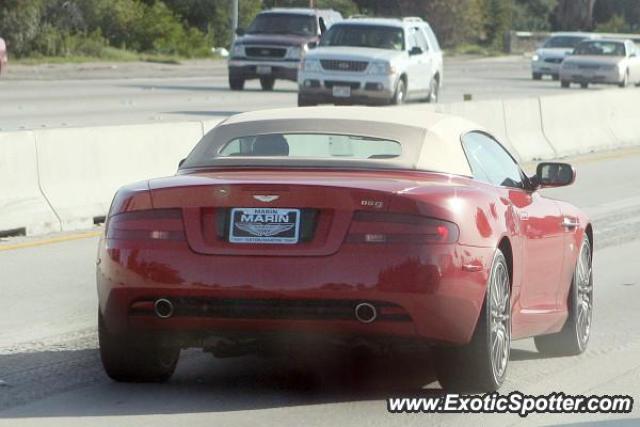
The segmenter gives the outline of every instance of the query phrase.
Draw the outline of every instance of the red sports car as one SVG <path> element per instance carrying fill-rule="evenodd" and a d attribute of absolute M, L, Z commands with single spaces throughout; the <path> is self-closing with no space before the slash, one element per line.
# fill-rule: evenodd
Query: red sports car
<path fill-rule="evenodd" d="M 496 390 L 505 380 L 512 339 L 534 337 L 538 349 L 545 353 L 571 355 L 583 352 L 589 340 L 592 308 L 592 263 L 593 231 L 588 217 L 568 203 L 544 198 L 539 189 L 568 185 L 576 179 L 573 167 L 562 163 L 542 163 L 530 178 L 496 139 L 474 123 L 452 116 L 392 108 L 325 107 L 252 112 L 230 117 L 207 134 L 181 164 L 176 175 L 121 187 L 113 201 L 98 254 L 99 334 L 102 361 L 108 376 L 119 381 L 162 381 L 172 376 L 181 348 L 200 347 L 220 357 L 238 354 L 286 341 L 312 337 L 345 343 L 365 342 L 382 346 L 422 343 L 432 346 L 438 379 L 445 389 Z"/>
<path fill-rule="evenodd" d="M 2 75 L 6 68 L 8 62 L 7 47 L 7 46 L 4 40 L 0 36 L 0 75 Z"/>

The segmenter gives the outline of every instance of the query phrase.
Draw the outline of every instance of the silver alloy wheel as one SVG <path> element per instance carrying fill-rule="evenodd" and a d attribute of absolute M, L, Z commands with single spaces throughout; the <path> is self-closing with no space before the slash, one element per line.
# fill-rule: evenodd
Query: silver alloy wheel
<path fill-rule="evenodd" d="M 577 310 L 576 332 L 581 348 L 585 347 L 589 339 L 591 327 L 593 300 L 593 293 L 591 255 L 591 249 L 589 244 L 583 244 L 578 261 L 576 276 Z"/>
<path fill-rule="evenodd" d="M 434 77 L 431 82 L 430 87 L 429 102 L 432 103 L 437 103 L 438 101 L 439 83 Z"/>
<path fill-rule="evenodd" d="M 396 96 L 396 104 L 402 104 L 404 100 L 405 94 L 405 85 L 403 81 L 401 80 L 398 86 Z"/>
<path fill-rule="evenodd" d="M 490 328 L 491 362 L 495 378 L 499 379 L 503 377 L 505 373 L 510 353 L 510 347 L 511 335 L 509 285 L 509 275 L 505 263 L 496 263 L 493 271 L 491 280 L 490 309 Z"/>

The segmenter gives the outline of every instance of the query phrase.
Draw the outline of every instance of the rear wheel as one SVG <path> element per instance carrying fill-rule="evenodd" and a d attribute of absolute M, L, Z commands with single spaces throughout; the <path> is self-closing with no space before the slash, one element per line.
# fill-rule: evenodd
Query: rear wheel
<path fill-rule="evenodd" d="M 590 337 L 593 306 L 592 252 L 589 240 L 585 238 L 583 242 L 573 278 L 568 303 L 569 316 L 562 330 L 555 334 L 534 337 L 535 345 L 539 352 L 549 355 L 562 356 L 578 355 L 585 351 Z"/>
<path fill-rule="evenodd" d="M 535 80 L 541 80 L 542 78 L 542 74 L 540 73 L 535 72 L 533 73 L 532 74 L 532 79 Z"/>
<path fill-rule="evenodd" d="M 402 77 L 398 82 L 396 88 L 396 90 L 392 99 L 391 100 L 391 104 L 396 105 L 398 105 L 403 104 L 406 96 L 406 85 L 405 81 Z"/>
<path fill-rule="evenodd" d="M 505 257 L 501 251 L 497 250 L 493 261 L 484 304 L 471 342 L 463 347 L 437 348 L 434 353 L 437 377 L 443 388 L 447 390 L 470 392 L 489 392 L 497 390 L 502 384 L 506 376 L 508 362 L 510 353 L 511 329 L 510 278 L 507 262 Z"/>
<path fill-rule="evenodd" d="M 101 314 L 99 314 L 98 324 L 100 355 L 103 366 L 108 376 L 117 382 L 163 382 L 168 380 L 174 373 L 179 357 L 180 348 L 165 347 L 156 342 L 148 340 L 136 340 L 111 334 L 106 328 Z"/>
<path fill-rule="evenodd" d="M 624 88 L 628 87 L 629 83 L 629 75 L 627 70 L 623 79 L 618 85 L 620 88 Z"/>
<path fill-rule="evenodd" d="M 429 103 L 437 103 L 439 99 L 439 96 L 440 84 L 438 76 L 434 76 L 431 81 L 430 85 L 429 94 L 426 100 Z"/>
<path fill-rule="evenodd" d="M 304 96 L 299 93 L 297 103 L 299 107 L 300 107 L 314 106 L 318 104 L 307 97 Z"/>
<path fill-rule="evenodd" d="M 272 91 L 274 87 L 275 83 L 275 78 L 271 77 L 261 77 L 260 80 L 261 87 L 263 91 Z"/>
<path fill-rule="evenodd" d="M 229 85 L 230 89 L 236 91 L 243 90 L 244 88 L 245 80 L 241 78 L 235 77 L 234 77 L 230 75 L 229 78 Z"/>
<path fill-rule="evenodd" d="M 560 78 L 558 74 L 554 74 L 553 73 L 552 78 L 554 81 L 558 81 Z"/>
<path fill-rule="evenodd" d="M 561 80 L 561 87 L 564 88 L 569 88 L 570 86 L 570 81 L 563 80 L 562 82 Z"/>
<path fill-rule="evenodd" d="M 583 89 L 587 89 L 589 87 L 589 83 L 587 82 L 584 82 L 580 83 L 581 88 Z"/>

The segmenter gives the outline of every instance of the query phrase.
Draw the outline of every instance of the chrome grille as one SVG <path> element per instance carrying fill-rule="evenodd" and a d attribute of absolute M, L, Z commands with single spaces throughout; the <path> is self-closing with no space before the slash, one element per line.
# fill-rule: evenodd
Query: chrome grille
<path fill-rule="evenodd" d="M 320 60 L 323 69 L 328 70 L 334 71 L 357 72 L 362 72 L 368 67 L 368 62 L 364 61 L 333 60 Z"/>
<path fill-rule="evenodd" d="M 284 58 L 286 54 L 286 48 L 275 47 L 259 46 L 246 46 L 245 49 L 246 56 L 250 58 L 256 58 L 267 59 Z"/>

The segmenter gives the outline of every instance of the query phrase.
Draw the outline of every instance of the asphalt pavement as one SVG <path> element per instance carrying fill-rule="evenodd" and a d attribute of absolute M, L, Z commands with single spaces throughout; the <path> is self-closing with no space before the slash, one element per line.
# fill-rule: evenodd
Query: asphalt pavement
<path fill-rule="evenodd" d="M 355 361 L 352 355 L 327 351 L 287 358 L 265 359 L 254 357 L 219 360 L 197 350 L 184 350 L 175 376 L 166 384 L 116 384 L 102 373 L 97 351 L 95 271 L 96 237 L 47 244 L 41 237 L 22 240 L 29 247 L 15 248 L 15 240 L 0 241 L 0 426 L 166 426 L 345 425 L 567 425 L 582 426 L 604 421 L 604 425 L 639 425 L 640 365 L 640 274 L 637 267 L 640 250 L 640 196 L 636 190 L 640 177 L 640 150 L 633 149 L 569 159 L 577 165 L 578 181 L 571 187 L 546 192 L 549 196 L 568 200 L 585 209 L 595 221 L 595 305 L 592 340 L 586 353 L 578 357 L 548 358 L 536 353 L 531 339 L 514 342 L 507 382 L 500 393 L 516 390 L 529 394 L 547 394 L 555 391 L 570 394 L 628 394 L 636 398 L 634 412 L 624 415 L 531 415 L 524 419 L 516 415 L 413 414 L 396 416 L 386 412 L 386 396 L 426 396 L 443 394 L 434 376 L 429 353 L 422 351 Z"/>
<path fill-rule="evenodd" d="M 86 126 L 183 121 L 225 117 L 242 111 L 281 107 L 297 106 L 297 86 L 294 82 L 278 81 L 273 92 L 262 92 L 257 81 L 250 81 L 243 92 L 233 92 L 228 89 L 226 66 L 224 61 L 200 60 L 174 64 L 132 63 L 62 64 L 32 66 L 12 65 L 0 81 L 0 131 L 55 127 Z M 463 101 L 463 94 L 471 94 L 474 100 L 516 98 L 576 92 L 583 89 L 561 89 L 559 82 L 549 80 L 533 81 L 530 74 L 529 59 L 523 56 L 504 56 L 488 58 L 460 57 L 446 57 L 444 71 L 444 86 L 441 93 L 441 102 Z M 602 88 L 594 86 L 587 90 L 598 90 Z"/>

